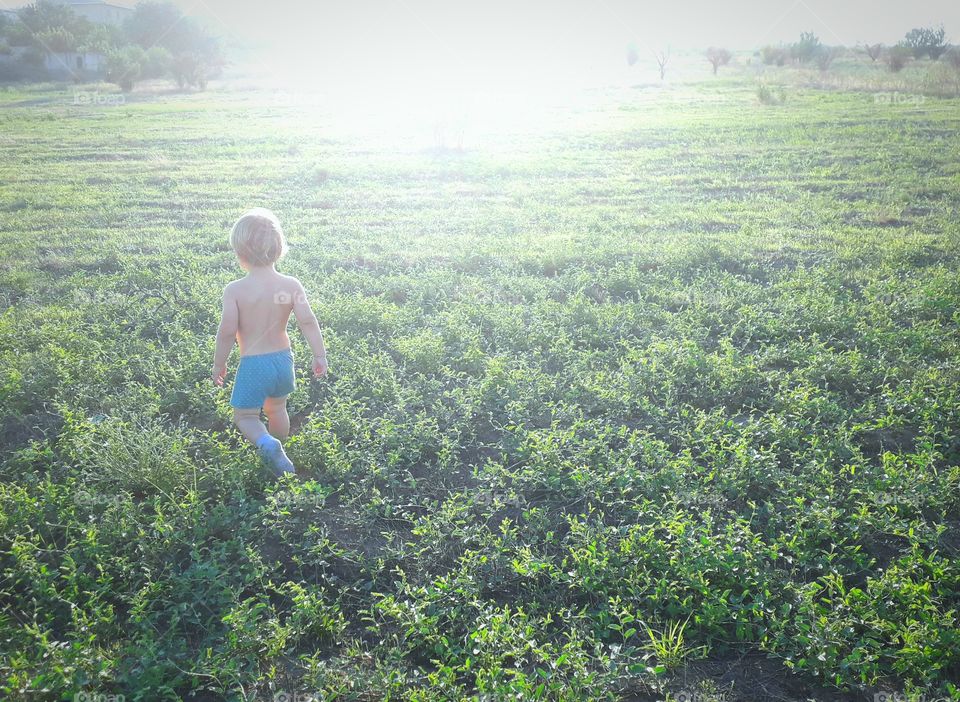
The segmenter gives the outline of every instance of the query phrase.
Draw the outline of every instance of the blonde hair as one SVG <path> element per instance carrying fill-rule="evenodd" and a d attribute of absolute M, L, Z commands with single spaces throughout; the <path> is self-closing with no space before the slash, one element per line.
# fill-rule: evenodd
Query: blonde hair
<path fill-rule="evenodd" d="M 244 262 L 252 266 L 265 266 L 274 264 L 287 253 L 287 244 L 279 220 L 273 212 L 264 208 L 258 207 L 249 210 L 240 217 L 233 226 L 230 236 L 230 243 L 238 257 Z"/>

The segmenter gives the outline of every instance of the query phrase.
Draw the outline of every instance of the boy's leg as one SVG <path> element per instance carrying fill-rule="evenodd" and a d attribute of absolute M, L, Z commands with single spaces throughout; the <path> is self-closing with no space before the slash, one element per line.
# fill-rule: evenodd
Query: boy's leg
<path fill-rule="evenodd" d="M 290 425 L 290 421 L 286 406 L 287 397 L 269 397 L 265 399 L 263 408 L 268 420 L 269 426 L 269 433 L 278 439 L 283 440 L 289 436 Z"/>
<path fill-rule="evenodd" d="M 254 444 L 259 452 L 271 465 L 275 475 L 291 474 L 295 472 L 294 466 L 284 451 L 280 442 L 277 438 L 268 433 L 266 428 L 259 418 L 260 409 L 234 409 L 234 420 L 236 425 L 246 438 Z"/>
<path fill-rule="evenodd" d="M 260 419 L 260 409 L 256 408 L 252 409 L 242 409 L 234 408 L 234 423 L 245 437 L 250 441 L 256 445 L 263 435 L 267 433 L 267 429 Z"/>

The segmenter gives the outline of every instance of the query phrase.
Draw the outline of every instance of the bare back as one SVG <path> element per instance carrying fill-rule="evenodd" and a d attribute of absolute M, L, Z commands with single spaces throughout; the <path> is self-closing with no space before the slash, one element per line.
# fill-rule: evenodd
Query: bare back
<path fill-rule="evenodd" d="M 272 269 L 252 271 L 245 277 L 230 284 L 225 292 L 225 304 L 229 298 L 235 302 L 238 316 L 237 339 L 241 356 L 255 355 L 279 351 L 290 347 L 290 340 L 286 329 L 300 286 L 296 279 L 279 273 Z"/>

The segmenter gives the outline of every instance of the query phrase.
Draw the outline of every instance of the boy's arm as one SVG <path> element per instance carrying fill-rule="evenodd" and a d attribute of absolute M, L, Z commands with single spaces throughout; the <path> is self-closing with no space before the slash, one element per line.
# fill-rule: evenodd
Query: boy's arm
<path fill-rule="evenodd" d="M 229 286 L 224 289 L 221 319 L 217 333 L 216 342 L 216 347 L 211 375 L 212 381 L 219 386 L 223 385 L 226 369 L 227 360 L 235 342 L 238 328 L 238 309 L 236 299 Z"/>
<path fill-rule="evenodd" d="M 316 376 L 324 375 L 327 370 L 326 350 L 320 325 L 308 302 L 304 288 L 300 282 L 296 281 L 296 292 L 293 303 L 293 311 L 299 326 L 304 337 L 311 347 L 313 354 L 313 371 Z"/>

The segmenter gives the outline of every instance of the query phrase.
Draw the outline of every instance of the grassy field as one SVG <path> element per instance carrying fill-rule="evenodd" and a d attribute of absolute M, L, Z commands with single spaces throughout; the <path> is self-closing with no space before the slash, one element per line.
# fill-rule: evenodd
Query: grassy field
<path fill-rule="evenodd" d="M 468 129 L 462 152 L 432 148 L 428 124 L 412 138 L 374 138 L 320 101 L 223 85 L 206 93 L 75 100 L 73 87 L 0 89 L 0 695 L 3 699 L 248 700 L 586 700 L 864 700 L 886 690 L 912 698 L 960 700 L 960 99 L 878 100 L 871 94 L 789 86 L 783 104 L 760 105 L 753 80 L 737 76 L 695 84 L 598 91 L 511 129 Z M 252 204 L 272 207 L 284 222 L 292 251 L 280 268 L 303 279 L 326 332 L 330 377 L 310 382 L 307 346 L 294 335 L 300 381 L 291 403 L 297 428 L 287 447 L 306 479 L 272 483 L 231 425 L 227 394 L 208 383 L 221 288 L 239 273 L 226 239 L 232 220 Z"/>

